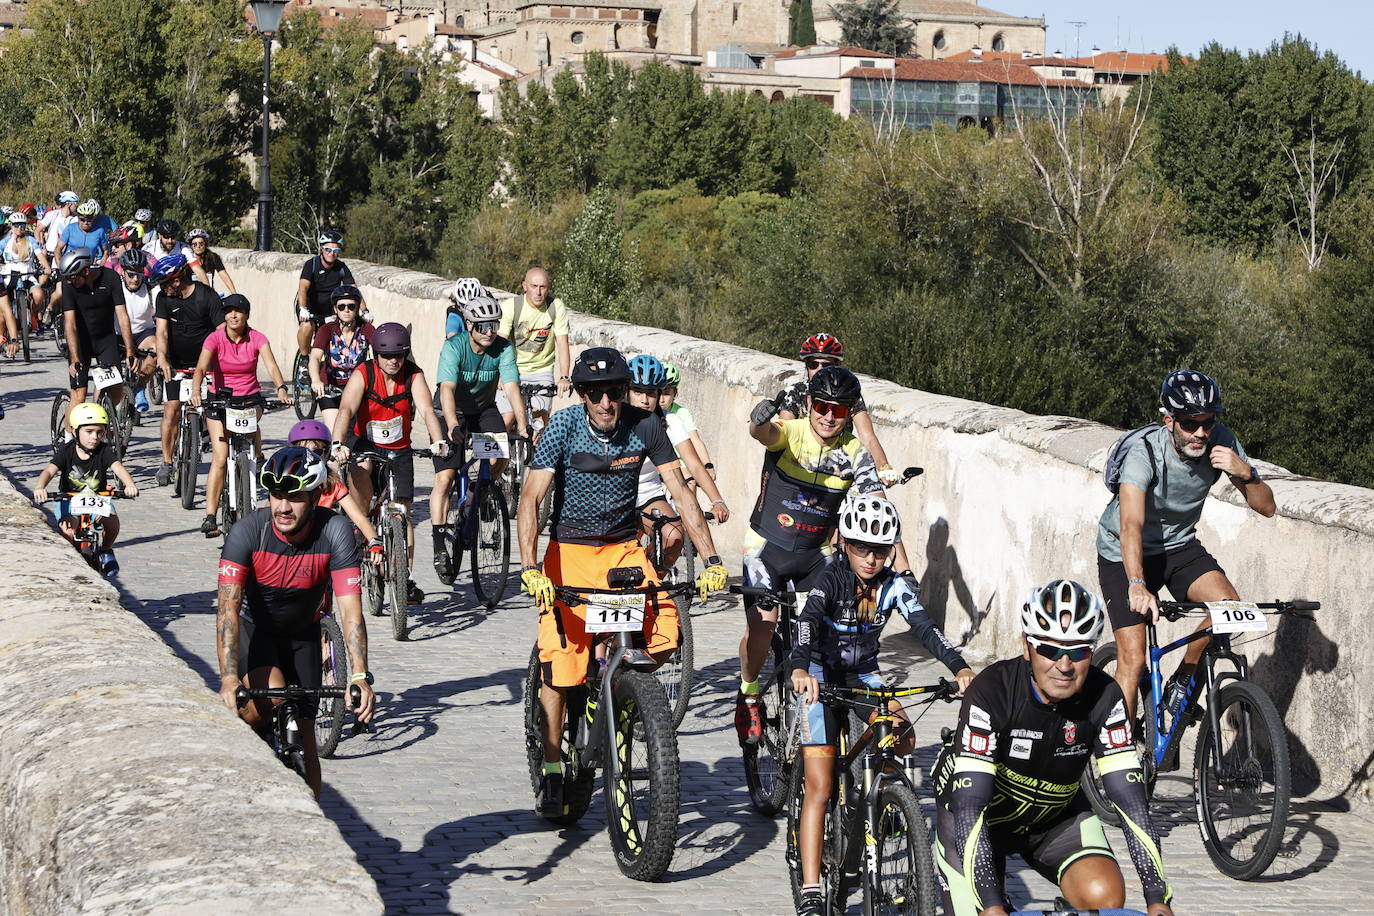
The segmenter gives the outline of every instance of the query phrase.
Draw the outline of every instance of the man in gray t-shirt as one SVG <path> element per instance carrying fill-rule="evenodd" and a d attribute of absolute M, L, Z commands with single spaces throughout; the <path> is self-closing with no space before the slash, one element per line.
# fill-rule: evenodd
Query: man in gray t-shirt
<path fill-rule="evenodd" d="M 1258 474 L 1235 435 L 1216 421 L 1222 408 L 1219 388 L 1210 377 L 1192 370 L 1178 370 L 1164 380 L 1160 397 L 1164 425 L 1138 439 L 1121 462 L 1118 492 L 1104 510 L 1099 521 L 1097 540 L 1099 580 L 1119 651 L 1115 676 L 1123 691 L 1129 711 L 1134 716 L 1138 680 L 1145 667 L 1145 615 L 1158 619 L 1157 592 L 1166 586 L 1175 600 L 1202 602 L 1239 598 L 1222 568 L 1197 539 L 1196 530 L 1209 490 L 1225 474 L 1241 490 L 1250 508 L 1268 518 L 1276 512 L 1272 491 Z M 1206 639 L 1190 643 L 1174 679 L 1190 677 L 1205 648 Z"/>

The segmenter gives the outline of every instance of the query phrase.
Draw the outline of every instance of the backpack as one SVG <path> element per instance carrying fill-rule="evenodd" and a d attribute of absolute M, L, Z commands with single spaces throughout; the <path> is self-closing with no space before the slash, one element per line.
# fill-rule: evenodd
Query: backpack
<path fill-rule="evenodd" d="M 513 310 L 511 326 L 511 336 L 510 341 L 512 346 L 516 346 L 515 336 L 518 332 L 518 322 L 524 298 L 524 292 L 516 294 L 513 298 Z M 552 335 L 556 312 L 555 299 L 549 298 L 546 308 L 550 321 L 549 330 Z"/>
<path fill-rule="evenodd" d="M 1153 447 L 1148 439 L 1148 435 L 1160 427 L 1157 423 L 1151 423 L 1123 433 L 1108 451 L 1103 473 L 1105 486 L 1113 495 L 1119 492 L 1121 468 L 1128 453 L 1139 442 L 1143 442 L 1148 453 L 1152 469 L 1151 486 L 1154 482 L 1154 456 Z"/>

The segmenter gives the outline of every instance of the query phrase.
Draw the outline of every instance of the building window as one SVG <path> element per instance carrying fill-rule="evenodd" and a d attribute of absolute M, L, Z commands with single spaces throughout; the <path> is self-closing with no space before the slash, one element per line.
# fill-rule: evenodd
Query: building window
<path fill-rule="evenodd" d="M 944 31 L 942 30 L 936 32 L 932 40 L 933 48 L 937 51 L 943 51 L 946 47 L 946 37 Z"/>
<path fill-rule="evenodd" d="M 876 61 L 872 59 L 860 59 L 859 64 L 862 67 L 870 68 L 876 66 Z"/>
<path fill-rule="evenodd" d="M 770 97 L 770 102 L 777 103 L 784 101 L 784 93 L 780 90 L 775 90 Z"/>
<path fill-rule="evenodd" d="M 573 44 L 582 44 L 586 35 L 581 31 L 575 31 L 570 34 L 570 39 Z"/>
<path fill-rule="evenodd" d="M 995 34 L 992 40 L 991 47 L 994 52 L 1003 52 L 1005 49 L 1005 41 L 1004 34 L 999 32 L 1000 33 Z"/>
<path fill-rule="evenodd" d="M 732 4 L 732 24 L 736 24 L 738 21 L 740 11 L 740 7 L 738 3 Z"/>

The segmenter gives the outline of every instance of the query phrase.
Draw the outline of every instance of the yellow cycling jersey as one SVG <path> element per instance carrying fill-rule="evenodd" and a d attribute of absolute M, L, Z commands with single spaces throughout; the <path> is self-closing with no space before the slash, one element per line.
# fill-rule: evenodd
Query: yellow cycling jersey
<path fill-rule="evenodd" d="M 525 301 L 522 293 L 503 305 L 498 334 L 511 341 L 515 348 L 517 370 L 522 376 L 553 369 L 556 359 L 556 337 L 570 334 L 567 309 L 562 300 L 555 298 L 547 301 L 543 309 L 536 308 Z"/>

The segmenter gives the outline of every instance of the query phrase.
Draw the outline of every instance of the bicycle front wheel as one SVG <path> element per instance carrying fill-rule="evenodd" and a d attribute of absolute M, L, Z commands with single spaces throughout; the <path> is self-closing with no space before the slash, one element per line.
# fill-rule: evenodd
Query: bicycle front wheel
<path fill-rule="evenodd" d="M 342 633 L 338 622 L 331 615 L 321 618 L 322 687 L 344 687 L 350 683 L 350 672 Z M 321 757 L 332 757 L 342 734 L 348 702 L 343 698 L 320 698 L 315 725 L 318 752 Z"/>
<path fill-rule="evenodd" d="M 624 875 L 638 881 L 658 881 L 667 870 L 675 849 L 679 813 L 680 773 L 677 741 L 665 695 L 653 676 L 639 671 L 627 671 L 619 675 L 614 683 L 617 745 L 611 750 L 615 764 L 607 769 L 603 792 L 608 828 L 617 864 Z"/>
<path fill-rule="evenodd" d="M 188 422 L 183 418 L 178 444 L 178 451 L 175 468 L 178 492 L 183 508 L 189 510 L 194 507 L 197 475 L 199 463 L 200 447 L 200 431 L 198 422 L 193 418 Z"/>
<path fill-rule="evenodd" d="M 67 418 L 70 410 L 70 391 L 61 391 L 54 397 L 51 410 L 50 426 L 52 446 L 55 449 L 61 445 L 65 438 Z"/>
<path fill-rule="evenodd" d="M 379 564 L 372 562 L 370 555 L 365 554 L 361 568 L 361 596 L 364 613 L 371 616 L 380 616 L 383 612 L 385 604 L 385 564 Z"/>
<path fill-rule="evenodd" d="M 758 744 L 743 748 L 743 761 L 751 805 L 759 813 L 771 817 L 783 811 L 789 789 L 789 780 L 795 746 L 793 735 L 796 725 L 796 707 L 782 661 L 775 651 L 760 673 L 759 682 L 769 686 L 761 695 L 763 727 L 763 734 Z"/>
<path fill-rule="evenodd" d="M 577 822 L 588 810 L 594 789 L 595 770 L 579 767 L 575 750 L 576 724 L 586 714 L 587 688 L 584 684 L 568 690 L 566 694 L 565 717 L 560 754 L 564 775 L 563 813 L 546 819 L 553 823 L 566 826 Z M 546 719 L 540 699 L 542 681 L 538 645 L 532 651 L 524 682 L 524 713 L 527 762 L 533 791 L 537 797 L 543 770 L 544 724 Z"/>
<path fill-rule="evenodd" d="M 873 839 L 876 845 L 875 870 L 863 883 L 867 912 L 889 916 L 935 916 L 939 907 L 937 883 L 932 855 L 930 830 L 914 791 L 902 781 L 892 780 L 882 786 L 879 793 L 877 822 L 873 827 Z"/>
<path fill-rule="evenodd" d="M 1153 797 L 1156 774 L 1154 750 L 1156 744 L 1157 726 L 1149 676 L 1146 670 L 1139 679 L 1136 713 L 1132 726 L 1136 747 L 1146 778 L 1147 795 Z M 1088 765 L 1080 785 L 1092 808 L 1102 822 L 1117 827 L 1121 826 L 1120 814 L 1109 800 L 1094 758 Z M 1110 676 L 1115 676 L 1117 649 L 1115 643 L 1099 646 L 1092 656 L 1092 665 L 1101 669 Z"/>
<path fill-rule="evenodd" d="M 1209 856 L 1222 873 L 1241 881 L 1260 876 L 1271 864 L 1281 843 L 1290 805 L 1291 776 L 1284 724 L 1272 701 L 1258 686 L 1246 681 L 1232 681 L 1218 692 L 1215 735 L 1210 714 L 1204 716 L 1197 743 L 1194 766 L 1194 786 L 1200 832 Z"/>
<path fill-rule="evenodd" d="M 30 306 L 27 291 L 21 283 L 13 296 L 16 316 L 19 323 L 23 358 L 26 363 L 31 362 L 31 323 Z"/>
<path fill-rule="evenodd" d="M 471 558 L 471 574 L 478 601 L 489 609 L 494 608 L 504 594 L 508 581 L 510 565 L 510 518 L 505 499 L 499 486 L 494 481 L 484 481 L 479 484 L 472 510 L 475 514 L 472 525 Z"/>
<path fill-rule="evenodd" d="M 385 516 L 383 531 L 385 582 L 386 599 L 391 616 L 392 633 L 395 640 L 404 641 L 408 634 L 408 553 L 405 520 L 399 513 Z"/>
<path fill-rule="evenodd" d="M 311 385 L 308 366 L 308 355 L 298 353 L 294 365 L 292 391 L 293 409 L 300 420 L 310 419 L 315 416 L 317 406 L 315 393 Z"/>
<path fill-rule="evenodd" d="M 255 507 L 256 499 L 256 485 L 253 471 L 254 461 L 252 451 L 246 450 L 239 456 L 235 469 L 237 497 L 231 515 L 231 524 L 251 513 Z M 226 538 L 228 534 L 227 528 L 225 534 Z"/>

